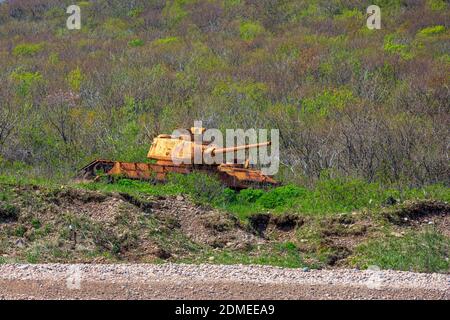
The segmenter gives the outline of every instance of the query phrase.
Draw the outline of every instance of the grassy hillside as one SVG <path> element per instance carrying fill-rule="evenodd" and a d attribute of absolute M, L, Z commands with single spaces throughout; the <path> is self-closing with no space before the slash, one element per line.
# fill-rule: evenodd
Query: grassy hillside
<path fill-rule="evenodd" d="M 96 157 L 143 161 L 151 139 L 159 133 L 169 133 L 177 127 L 191 127 L 194 120 L 202 120 L 206 127 L 223 128 L 277 128 L 281 130 L 282 167 L 278 178 L 286 182 L 312 185 L 325 171 L 334 177 L 349 176 L 372 182 L 418 186 L 434 183 L 449 183 L 448 151 L 449 121 L 449 4 L 442 0 L 383 0 L 371 1 L 349 0 L 221 0 L 83 1 L 77 3 L 81 7 L 82 29 L 70 31 L 66 28 L 66 7 L 74 1 L 38 0 L 10 0 L 0 4 L 0 159 L 3 172 L 15 172 L 19 167 L 31 175 L 65 179 L 77 168 Z M 366 26 L 366 8 L 371 4 L 380 5 L 382 12 L 382 30 L 369 30 Z"/>

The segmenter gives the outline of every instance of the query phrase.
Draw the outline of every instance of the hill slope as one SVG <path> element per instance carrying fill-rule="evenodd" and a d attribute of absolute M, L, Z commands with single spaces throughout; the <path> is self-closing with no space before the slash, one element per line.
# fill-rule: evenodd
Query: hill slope
<path fill-rule="evenodd" d="M 226 0 L 80 1 L 82 30 L 67 30 L 65 9 L 74 1 L 22 1 L 10 0 L 0 4 L 0 157 L 4 159 L 2 170 L 14 172 L 22 168 L 25 173 L 50 177 L 65 177 L 95 158 L 144 161 L 151 139 L 159 133 L 170 133 L 178 127 L 192 127 L 194 120 L 201 120 L 206 128 L 276 128 L 280 130 L 282 167 L 279 174 L 281 180 L 310 184 L 326 170 L 345 176 L 355 176 L 371 181 L 419 185 L 441 182 L 449 184 L 448 149 L 449 123 L 449 4 L 442 0 L 383 0 L 371 1 L 349 0 Z M 366 26 L 366 8 L 373 4 L 379 5 L 382 13 L 382 29 L 370 31 Z"/>
<path fill-rule="evenodd" d="M 225 263 L 264 264 L 289 267 L 335 268 L 358 266 L 364 268 L 372 264 L 388 269 L 411 270 L 425 272 L 449 272 L 450 224 L 450 206 L 443 201 L 425 200 L 405 203 L 388 207 L 380 211 L 362 211 L 349 214 L 339 213 L 324 215 L 311 215 L 284 213 L 261 213 L 250 215 L 246 220 L 240 220 L 232 214 L 207 206 L 193 204 L 186 195 L 152 196 L 145 193 L 105 192 L 84 190 L 77 187 L 46 187 L 35 185 L 22 185 L 0 184 L 0 262 L 22 262 L 41 263 L 56 262 L 73 263 L 154 262 Z"/>

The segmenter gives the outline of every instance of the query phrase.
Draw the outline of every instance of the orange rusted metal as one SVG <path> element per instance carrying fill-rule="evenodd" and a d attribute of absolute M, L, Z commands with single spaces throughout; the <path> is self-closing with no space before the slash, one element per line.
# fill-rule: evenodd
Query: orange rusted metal
<path fill-rule="evenodd" d="M 169 173 L 188 174 L 192 172 L 197 172 L 212 173 L 217 175 L 225 185 L 232 188 L 239 189 L 272 185 L 279 184 L 271 177 L 263 174 L 261 171 L 249 168 L 247 159 L 244 165 L 240 164 L 231 164 L 221 163 L 209 165 L 204 163 L 200 164 L 194 164 L 194 151 L 201 151 L 202 159 L 205 154 L 212 156 L 271 145 L 270 142 L 240 146 L 229 148 L 218 148 L 212 145 L 208 142 L 196 143 L 194 138 L 194 134 L 203 134 L 205 128 L 190 128 L 188 136 L 187 134 L 176 137 L 169 135 L 160 135 L 154 139 L 147 156 L 150 160 L 156 160 L 156 163 L 146 163 L 126 162 L 106 160 L 95 160 L 80 170 L 78 177 L 84 179 L 92 180 L 98 179 L 100 173 L 110 177 L 124 177 L 132 179 L 148 180 L 165 182 Z"/>

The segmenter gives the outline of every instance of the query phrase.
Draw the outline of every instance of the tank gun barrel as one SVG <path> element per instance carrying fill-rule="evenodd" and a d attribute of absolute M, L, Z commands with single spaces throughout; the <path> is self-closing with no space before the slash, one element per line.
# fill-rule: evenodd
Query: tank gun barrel
<path fill-rule="evenodd" d="M 223 148 L 219 148 L 211 150 L 211 154 L 214 156 L 215 154 L 226 153 L 234 152 L 242 150 L 247 150 L 249 149 L 263 147 L 271 145 L 271 144 L 270 140 L 269 142 L 265 142 L 261 143 L 244 145 L 233 147 Z"/>

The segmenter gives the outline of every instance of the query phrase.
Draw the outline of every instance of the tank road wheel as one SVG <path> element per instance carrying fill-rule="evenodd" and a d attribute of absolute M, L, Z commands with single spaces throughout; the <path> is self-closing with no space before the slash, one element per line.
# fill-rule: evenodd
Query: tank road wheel
<path fill-rule="evenodd" d="M 109 175 L 106 174 L 112 169 L 113 165 L 109 163 L 102 162 L 98 162 L 93 168 L 93 172 L 95 177 L 95 181 L 96 181 L 100 180 L 102 175 L 107 175 L 107 182 L 110 183 L 114 182 L 112 177 Z"/>
<path fill-rule="evenodd" d="M 85 170 L 83 174 L 81 175 L 81 179 L 84 180 L 92 180 L 93 175 L 91 171 L 89 170 Z"/>
<path fill-rule="evenodd" d="M 96 181 L 100 179 L 101 175 L 106 174 L 112 168 L 114 163 L 110 161 L 107 161 L 97 160 L 95 161 L 80 170 L 77 176 L 79 178 L 86 181 L 92 181 L 92 180 Z"/>

